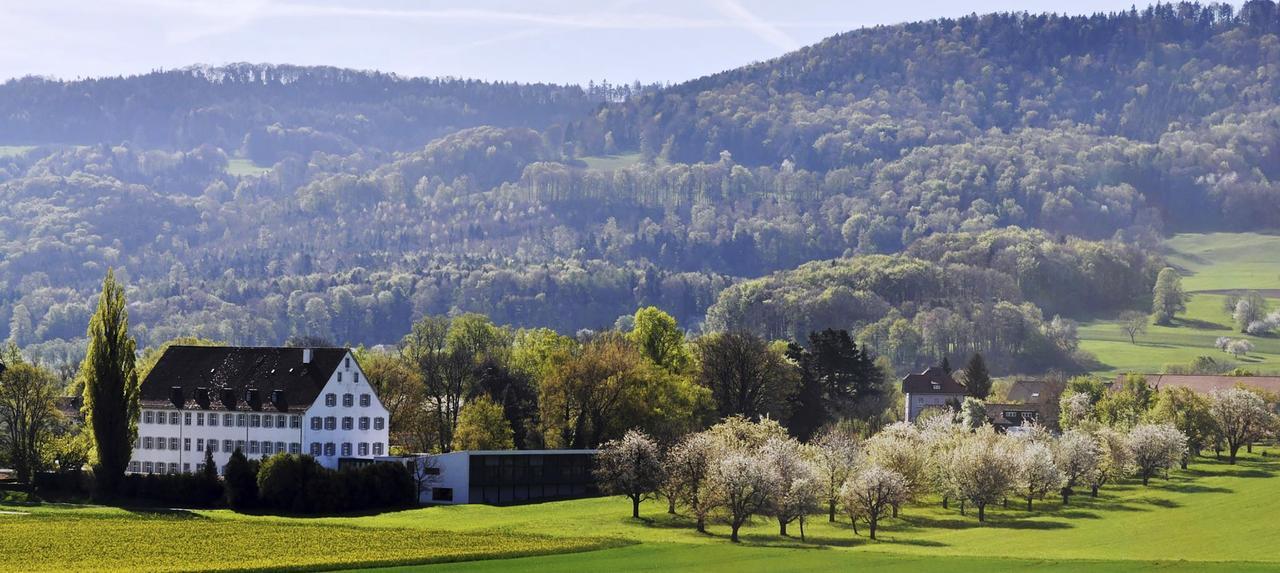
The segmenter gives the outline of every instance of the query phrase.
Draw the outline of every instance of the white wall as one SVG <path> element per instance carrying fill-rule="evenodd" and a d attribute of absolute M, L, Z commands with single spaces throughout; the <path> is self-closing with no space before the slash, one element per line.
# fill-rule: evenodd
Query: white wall
<path fill-rule="evenodd" d="M 303 453 L 312 453 L 312 444 L 320 444 L 321 452 L 315 458 L 325 467 L 336 468 L 340 457 L 372 458 L 389 454 L 389 442 L 388 413 L 353 356 L 349 352 L 335 370 L 313 404 L 305 411 L 303 423 Z M 323 421 L 330 417 L 335 418 L 334 430 L 324 429 Z M 352 430 L 343 430 L 343 418 L 352 418 Z M 360 418 L 369 418 L 369 430 L 360 430 Z M 370 405 L 366 407 L 360 405 L 360 395 L 369 395 Z M 326 397 L 329 393 L 335 396 L 335 406 L 326 406 Z M 313 418 L 322 420 L 321 430 L 313 430 Z M 351 407 L 344 406 L 343 396 L 352 395 Z M 359 450 L 360 443 L 368 444 L 369 451 L 362 455 Z M 343 443 L 351 445 L 351 454 L 343 455 Z M 326 444 L 333 444 L 333 455 L 326 455 L 325 448 Z M 378 417 L 382 420 L 382 428 L 378 431 L 376 424 Z M 381 444 L 381 451 L 376 450 L 373 444 Z"/>
<path fill-rule="evenodd" d="M 231 440 L 234 446 L 242 445 L 246 456 L 255 458 L 263 455 L 262 441 L 271 441 L 273 454 L 277 443 L 284 443 L 286 450 L 296 444 L 301 449 L 301 428 L 289 428 L 291 418 L 301 419 L 300 413 L 286 414 L 272 410 L 259 412 L 241 411 L 231 412 L 211 410 L 179 410 L 172 408 L 143 408 L 138 430 L 138 440 L 133 451 L 132 461 L 138 462 L 137 466 L 130 465 L 130 472 L 144 472 L 143 462 L 166 463 L 166 474 L 170 464 L 176 463 L 179 471 L 193 472 L 204 460 L 209 441 L 217 440 L 219 444 L 213 458 L 220 469 L 226 464 L 233 450 L 225 449 L 225 440 Z M 272 428 L 266 428 L 263 422 L 266 415 L 272 418 Z M 165 439 L 164 449 L 155 448 L 156 439 Z M 174 425 L 167 423 L 174 414 L 178 416 L 180 424 Z M 170 449 L 170 443 L 175 437 L 178 441 L 179 450 Z M 166 417 L 164 424 L 154 423 L 155 417 L 161 415 Z M 232 417 L 233 426 L 224 425 L 227 414 Z M 217 416 L 217 426 L 209 426 L 209 419 Z M 276 427 L 282 416 L 286 424 L 284 429 Z M 250 447 L 252 442 L 258 442 L 257 454 Z M 147 438 L 151 438 L 152 448 L 144 448 Z M 146 423 L 149 411 L 154 422 Z M 255 416 L 259 427 L 252 427 Z M 243 417 L 243 426 L 235 425 Z"/>
<path fill-rule="evenodd" d="M 469 504 L 469 484 L 470 452 L 461 451 L 435 455 L 417 454 L 412 457 L 417 466 L 419 474 L 427 467 L 433 467 L 439 471 L 438 475 L 427 477 L 419 493 L 419 502 L 425 504 Z M 433 488 L 452 488 L 452 501 L 434 500 Z M 388 457 L 386 460 L 400 461 L 405 459 Z"/>

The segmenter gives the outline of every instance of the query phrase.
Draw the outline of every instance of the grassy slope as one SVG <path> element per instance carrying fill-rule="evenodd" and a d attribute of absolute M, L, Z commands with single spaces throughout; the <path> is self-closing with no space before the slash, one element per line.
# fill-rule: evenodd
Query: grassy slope
<path fill-rule="evenodd" d="M 1096 320 L 1083 324 L 1080 330 L 1081 347 L 1095 354 L 1104 365 L 1102 371 L 1109 373 L 1132 371 L 1158 372 L 1167 363 L 1185 363 L 1202 354 L 1236 362 L 1241 366 L 1260 372 L 1280 372 L 1280 339 L 1248 336 L 1235 332 L 1229 314 L 1222 310 L 1223 291 L 1258 289 L 1272 296 L 1273 307 L 1280 306 L 1280 299 L 1271 292 L 1280 289 L 1280 236 L 1250 233 L 1178 234 L 1166 243 L 1168 260 L 1182 271 L 1184 288 L 1191 296 L 1187 312 L 1172 327 L 1151 326 L 1146 334 L 1139 336 L 1137 345 L 1131 344 L 1116 322 L 1111 320 Z M 1237 360 L 1216 350 L 1213 342 L 1220 336 L 1249 338 L 1256 346 L 1256 352 Z"/>
<path fill-rule="evenodd" d="M 183 513 L 176 516 L 141 515 L 110 508 L 0 506 L 0 510 L 30 511 L 31 515 L 0 515 L 0 570 L 64 570 L 90 565 L 104 570 L 257 567 L 325 568 L 464 559 L 490 559 L 465 563 L 392 568 L 396 571 L 604 571 L 608 570 L 765 571 L 803 571 L 858 566 L 884 571 L 980 571 L 1006 567 L 1037 571 L 1139 571 L 1280 571 L 1280 545 L 1271 542 L 1280 531 L 1275 515 L 1280 506 L 1274 494 L 1280 486 L 1280 462 L 1252 457 L 1235 467 L 1207 460 L 1147 488 L 1128 483 L 1105 489 L 1100 499 L 1076 498 L 1067 509 L 1054 500 L 1039 501 L 1030 515 L 1012 499 L 1009 509 L 992 508 L 986 526 L 934 503 L 906 508 L 902 519 L 888 521 L 878 543 L 854 536 L 846 525 L 817 520 L 808 527 L 808 542 L 777 536 L 776 524 L 761 519 L 744 531 L 744 544 L 729 544 L 727 527 L 715 525 L 706 536 L 695 532 L 686 518 L 667 516 L 663 503 L 645 502 L 643 522 L 630 520 L 628 501 L 616 497 L 501 508 L 482 506 L 438 507 L 369 516 L 303 519 L 240 515 L 225 511 Z M 533 554 L 545 556 L 492 559 Z"/>
<path fill-rule="evenodd" d="M 249 159 L 241 158 L 230 158 L 228 162 L 227 172 L 231 175 L 239 177 L 244 176 L 253 176 L 260 175 L 272 169 L 272 166 L 259 166 Z"/>

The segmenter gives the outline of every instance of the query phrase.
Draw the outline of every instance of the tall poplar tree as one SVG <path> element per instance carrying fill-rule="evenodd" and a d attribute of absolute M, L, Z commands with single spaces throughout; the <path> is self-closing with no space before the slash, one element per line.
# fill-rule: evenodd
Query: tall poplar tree
<path fill-rule="evenodd" d="M 130 458 L 132 446 L 136 438 L 139 409 L 139 383 L 135 366 L 136 341 L 128 335 L 128 318 L 123 287 L 115 279 L 113 271 L 108 270 L 96 310 L 90 321 L 87 332 L 88 350 L 80 369 L 83 385 L 83 409 L 94 447 L 92 457 L 96 485 L 94 494 L 100 497 L 116 494 Z"/>

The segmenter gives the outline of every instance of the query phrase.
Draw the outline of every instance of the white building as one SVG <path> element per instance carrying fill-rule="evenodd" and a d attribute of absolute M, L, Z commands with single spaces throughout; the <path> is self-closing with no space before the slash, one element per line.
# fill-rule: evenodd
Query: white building
<path fill-rule="evenodd" d="M 420 482 L 419 499 L 422 503 L 447 504 L 466 504 L 470 503 L 507 504 L 591 496 L 599 493 L 592 474 L 592 466 L 597 450 L 474 450 L 431 455 L 422 454 L 406 457 L 385 457 L 377 461 L 415 464 L 411 470 Z"/>
<path fill-rule="evenodd" d="M 902 382 L 905 406 L 905 420 L 912 422 L 927 408 L 945 408 L 949 402 L 954 402 L 958 405 L 964 398 L 967 392 L 966 388 L 940 367 L 931 367 L 920 373 L 907 375 Z"/>
<path fill-rule="evenodd" d="M 174 346 L 168 348 L 141 384 L 138 435 L 128 469 L 132 473 L 172 473 L 200 471 L 207 452 L 211 452 L 220 474 L 236 448 L 252 460 L 281 452 L 311 454 L 325 467 L 336 468 L 340 459 L 370 459 L 388 454 L 388 414 L 348 348 L 222 347 Z"/>

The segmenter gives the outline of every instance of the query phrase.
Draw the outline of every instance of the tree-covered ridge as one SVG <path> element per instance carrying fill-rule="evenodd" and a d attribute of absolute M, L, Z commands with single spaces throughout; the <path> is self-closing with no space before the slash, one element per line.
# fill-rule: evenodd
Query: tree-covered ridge
<path fill-rule="evenodd" d="M 125 77 L 110 77 L 65 81 L 31 77 L 12 80 L 0 85 L 0 129 L 9 144 L 74 144 L 131 142 L 148 148 L 187 149 L 208 143 L 229 150 L 244 147 L 251 157 L 272 163 L 284 153 L 336 152 L 368 147 L 391 150 L 412 148 L 457 129 L 481 125 L 545 126 L 579 117 L 606 99 L 625 97 L 649 87 L 601 84 L 589 87 L 507 83 L 449 78 L 404 78 L 392 74 L 336 68 L 259 64 L 235 64 L 217 67 L 198 66 Z"/>
<path fill-rule="evenodd" d="M 904 254 L 865 256 L 807 263 L 794 270 L 736 284 L 724 290 L 708 312 L 705 327 L 712 330 L 748 330 L 770 338 L 800 339 L 810 332 L 831 328 L 856 331 L 860 345 L 888 358 L 900 371 L 930 365 L 943 357 L 962 358 L 977 352 L 987 356 L 1001 373 L 1077 367 L 1088 357 L 1076 355 L 1075 323 L 1068 317 L 1082 313 L 1135 306 L 1149 299 L 1158 266 L 1143 251 L 1114 242 L 1095 242 L 1073 239 L 1059 244 L 1041 231 L 1012 228 L 976 234 L 936 235 L 916 244 Z"/>

